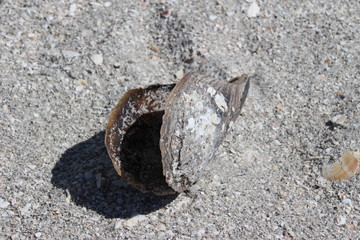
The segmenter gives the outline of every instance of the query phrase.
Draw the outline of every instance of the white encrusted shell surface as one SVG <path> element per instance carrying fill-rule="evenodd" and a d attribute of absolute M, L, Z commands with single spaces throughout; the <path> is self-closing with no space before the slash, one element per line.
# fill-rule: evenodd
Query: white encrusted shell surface
<path fill-rule="evenodd" d="M 185 76 L 175 87 L 171 92 L 166 103 L 161 130 L 161 134 L 160 145 L 162 156 L 164 174 L 167 182 L 175 191 L 181 192 L 187 189 L 196 182 L 203 172 L 205 168 L 212 159 L 217 149 L 221 143 L 227 131 L 229 125 L 240 113 L 241 108 L 246 98 L 249 86 L 249 81 L 246 75 L 239 78 L 234 79 L 229 82 L 218 80 L 208 76 L 198 73 L 190 73 Z"/>

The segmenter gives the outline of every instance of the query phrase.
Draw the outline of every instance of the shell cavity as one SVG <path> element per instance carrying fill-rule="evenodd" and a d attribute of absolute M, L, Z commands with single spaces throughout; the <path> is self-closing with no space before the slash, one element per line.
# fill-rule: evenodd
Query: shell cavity
<path fill-rule="evenodd" d="M 143 89 L 134 89 L 127 92 L 121 99 L 110 115 L 106 130 L 105 144 L 109 155 L 118 174 L 122 177 L 124 181 L 132 185 L 143 192 L 152 192 L 161 195 L 173 193 L 175 192 L 166 184 L 164 176 L 162 175 L 161 154 L 159 149 L 160 129 L 162 122 L 162 116 L 164 112 L 164 105 L 168 96 L 175 84 L 168 85 L 153 85 Z"/>

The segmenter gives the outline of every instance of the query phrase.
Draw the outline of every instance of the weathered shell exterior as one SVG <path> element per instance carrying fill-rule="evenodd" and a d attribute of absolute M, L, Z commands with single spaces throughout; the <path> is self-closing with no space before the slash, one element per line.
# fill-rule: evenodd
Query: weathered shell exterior
<path fill-rule="evenodd" d="M 233 79 L 231 82 L 220 81 L 211 77 L 200 74 L 188 74 L 179 82 L 171 92 L 165 107 L 165 112 L 161 129 L 161 136 L 160 145 L 162 156 L 164 174 L 169 185 L 179 193 L 187 189 L 196 182 L 204 171 L 204 169 L 213 158 L 216 151 L 225 136 L 229 126 L 239 114 L 247 95 L 249 86 L 249 82 L 245 74 L 240 78 Z"/>
<path fill-rule="evenodd" d="M 221 143 L 229 127 L 239 114 L 247 95 L 249 87 L 249 81 L 246 75 L 227 82 L 218 80 L 199 73 L 189 73 L 175 85 L 156 85 L 141 89 L 130 90 L 124 95 L 110 115 L 106 131 L 106 137 L 105 141 L 109 155 L 117 171 L 126 182 L 144 192 L 152 192 L 159 195 L 169 194 L 186 190 L 195 183 L 203 173 L 205 168 L 213 158 L 214 154 Z"/>

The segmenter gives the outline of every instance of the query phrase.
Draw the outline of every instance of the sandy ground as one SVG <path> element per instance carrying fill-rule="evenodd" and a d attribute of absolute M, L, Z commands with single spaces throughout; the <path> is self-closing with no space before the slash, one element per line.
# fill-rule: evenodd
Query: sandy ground
<path fill-rule="evenodd" d="M 2 0 L 0 4 L 0 225 L 0 239 L 315 239 L 360 239 L 360 174 L 346 181 L 330 182 L 320 177 L 323 166 L 338 159 L 344 151 L 360 151 L 360 2 L 355 0 L 345 1 L 258 1 L 260 12 L 257 17 L 251 18 L 246 15 L 251 2 L 243 0 L 198 1 L 194 0 L 145 1 L 135 0 L 110 1 L 61 0 Z M 132 88 L 158 83 L 175 83 L 184 73 L 198 71 L 225 80 L 246 73 L 252 77 L 249 95 L 241 115 L 230 131 L 201 180 L 187 193 L 164 197 L 141 193 L 121 181 L 113 168 L 104 146 L 104 129 L 110 112 L 124 92 Z M 336 126 L 329 121 L 339 114 L 347 117 L 343 125 Z"/>

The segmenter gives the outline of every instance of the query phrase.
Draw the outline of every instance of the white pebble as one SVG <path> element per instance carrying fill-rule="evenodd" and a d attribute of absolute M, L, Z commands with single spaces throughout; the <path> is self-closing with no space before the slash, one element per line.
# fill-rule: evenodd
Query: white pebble
<path fill-rule="evenodd" d="M 331 122 L 335 123 L 339 125 L 343 125 L 345 122 L 347 118 L 347 116 L 343 115 L 336 115 L 336 116 L 332 118 Z"/>
<path fill-rule="evenodd" d="M 101 65 L 103 62 L 103 58 L 102 54 L 94 54 L 90 56 L 91 61 L 92 60 L 95 65 Z"/>
<path fill-rule="evenodd" d="M 119 229 L 121 227 L 122 221 L 117 221 L 115 224 L 115 229 Z"/>
<path fill-rule="evenodd" d="M 0 198 L 0 208 L 5 208 L 9 206 L 11 204 L 9 202 Z"/>
<path fill-rule="evenodd" d="M 37 166 L 32 164 L 28 164 L 27 166 L 32 170 L 36 169 Z"/>
<path fill-rule="evenodd" d="M 333 150 L 333 148 L 328 148 L 326 149 L 325 150 L 326 153 L 331 153 Z"/>
<path fill-rule="evenodd" d="M 317 184 L 320 186 L 325 187 L 327 182 L 327 180 L 326 179 L 322 177 L 319 177 L 315 180 L 317 180 Z"/>
<path fill-rule="evenodd" d="M 341 201 L 343 204 L 349 204 L 353 201 L 350 199 L 346 198 Z"/>
<path fill-rule="evenodd" d="M 8 106 L 7 105 L 3 105 L 3 113 L 6 113 L 10 112 Z"/>
<path fill-rule="evenodd" d="M 129 227 L 133 227 L 138 224 L 138 223 L 147 219 L 147 217 L 143 215 L 137 215 L 127 220 L 124 224 L 125 226 Z"/>
<path fill-rule="evenodd" d="M 250 19 L 251 18 L 257 17 L 260 12 L 260 9 L 258 5 L 255 0 L 254 0 L 249 7 L 247 11 L 247 15 Z"/>
<path fill-rule="evenodd" d="M 66 190 L 67 196 L 65 200 L 69 205 L 71 201 L 71 195 L 69 190 L 67 188 Z"/>
<path fill-rule="evenodd" d="M 49 15 L 51 14 L 45 16 L 46 21 L 52 21 L 54 19 L 53 15 Z"/>
<path fill-rule="evenodd" d="M 104 5 L 106 7 L 110 7 L 111 6 L 111 2 L 105 2 Z"/>
<path fill-rule="evenodd" d="M 84 88 L 84 86 L 76 86 L 75 91 L 77 92 L 81 92 Z"/>
<path fill-rule="evenodd" d="M 76 3 L 72 3 L 71 5 L 70 3 L 68 14 L 70 16 L 74 16 L 77 9 L 77 4 Z"/>
<path fill-rule="evenodd" d="M 234 15 L 234 11 L 230 11 L 230 10 L 226 12 L 226 15 L 229 16 L 233 16 Z"/>
<path fill-rule="evenodd" d="M 74 58 L 79 56 L 80 54 L 77 52 L 69 50 L 62 50 L 62 53 L 65 58 Z"/>
<path fill-rule="evenodd" d="M 167 229 L 165 225 L 165 224 L 160 223 L 158 227 L 158 230 L 161 231 L 165 231 Z"/>
<path fill-rule="evenodd" d="M 20 211 L 22 214 L 26 214 L 30 212 L 29 211 L 32 205 L 29 203 L 27 204 L 22 208 L 21 207 Z"/>
<path fill-rule="evenodd" d="M 214 20 L 217 19 L 217 16 L 213 15 L 210 15 L 209 18 L 212 22 Z"/>
<path fill-rule="evenodd" d="M 180 70 L 175 73 L 175 74 L 177 78 L 178 79 L 182 79 L 184 75 L 184 72 L 181 70 Z"/>
<path fill-rule="evenodd" d="M 37 232 L 36 234 L 35 232 L 35 237 L 38 238 L 40 238 L 42 234 L 41 232 Z"/>
<path fill-rule="evenodd" d="M 274 142 L 274 145 L 278 146 L 282 145 L 280 141 L 276 140 L 274 140 L 273 144 Z"/>
<path fill-rule="evenodd" d="M 90 218 L 90 220 L 96 222 L 100 220 L 100 216 L 96 215 L 98 216 L 94 216 Z"/>
<path fill-rule="evenodd" d="M 338 220 L 338 225 L 345 225 L 346 223 L 346 218 L 342 216 L 340 216 Z"/>
<path fill-rule="evenodd" d="M 198 230 L 197 234 L 200 238 L 201 237 L 206 233 L 205 229 L 200 229 L 201 230 Z"/>

